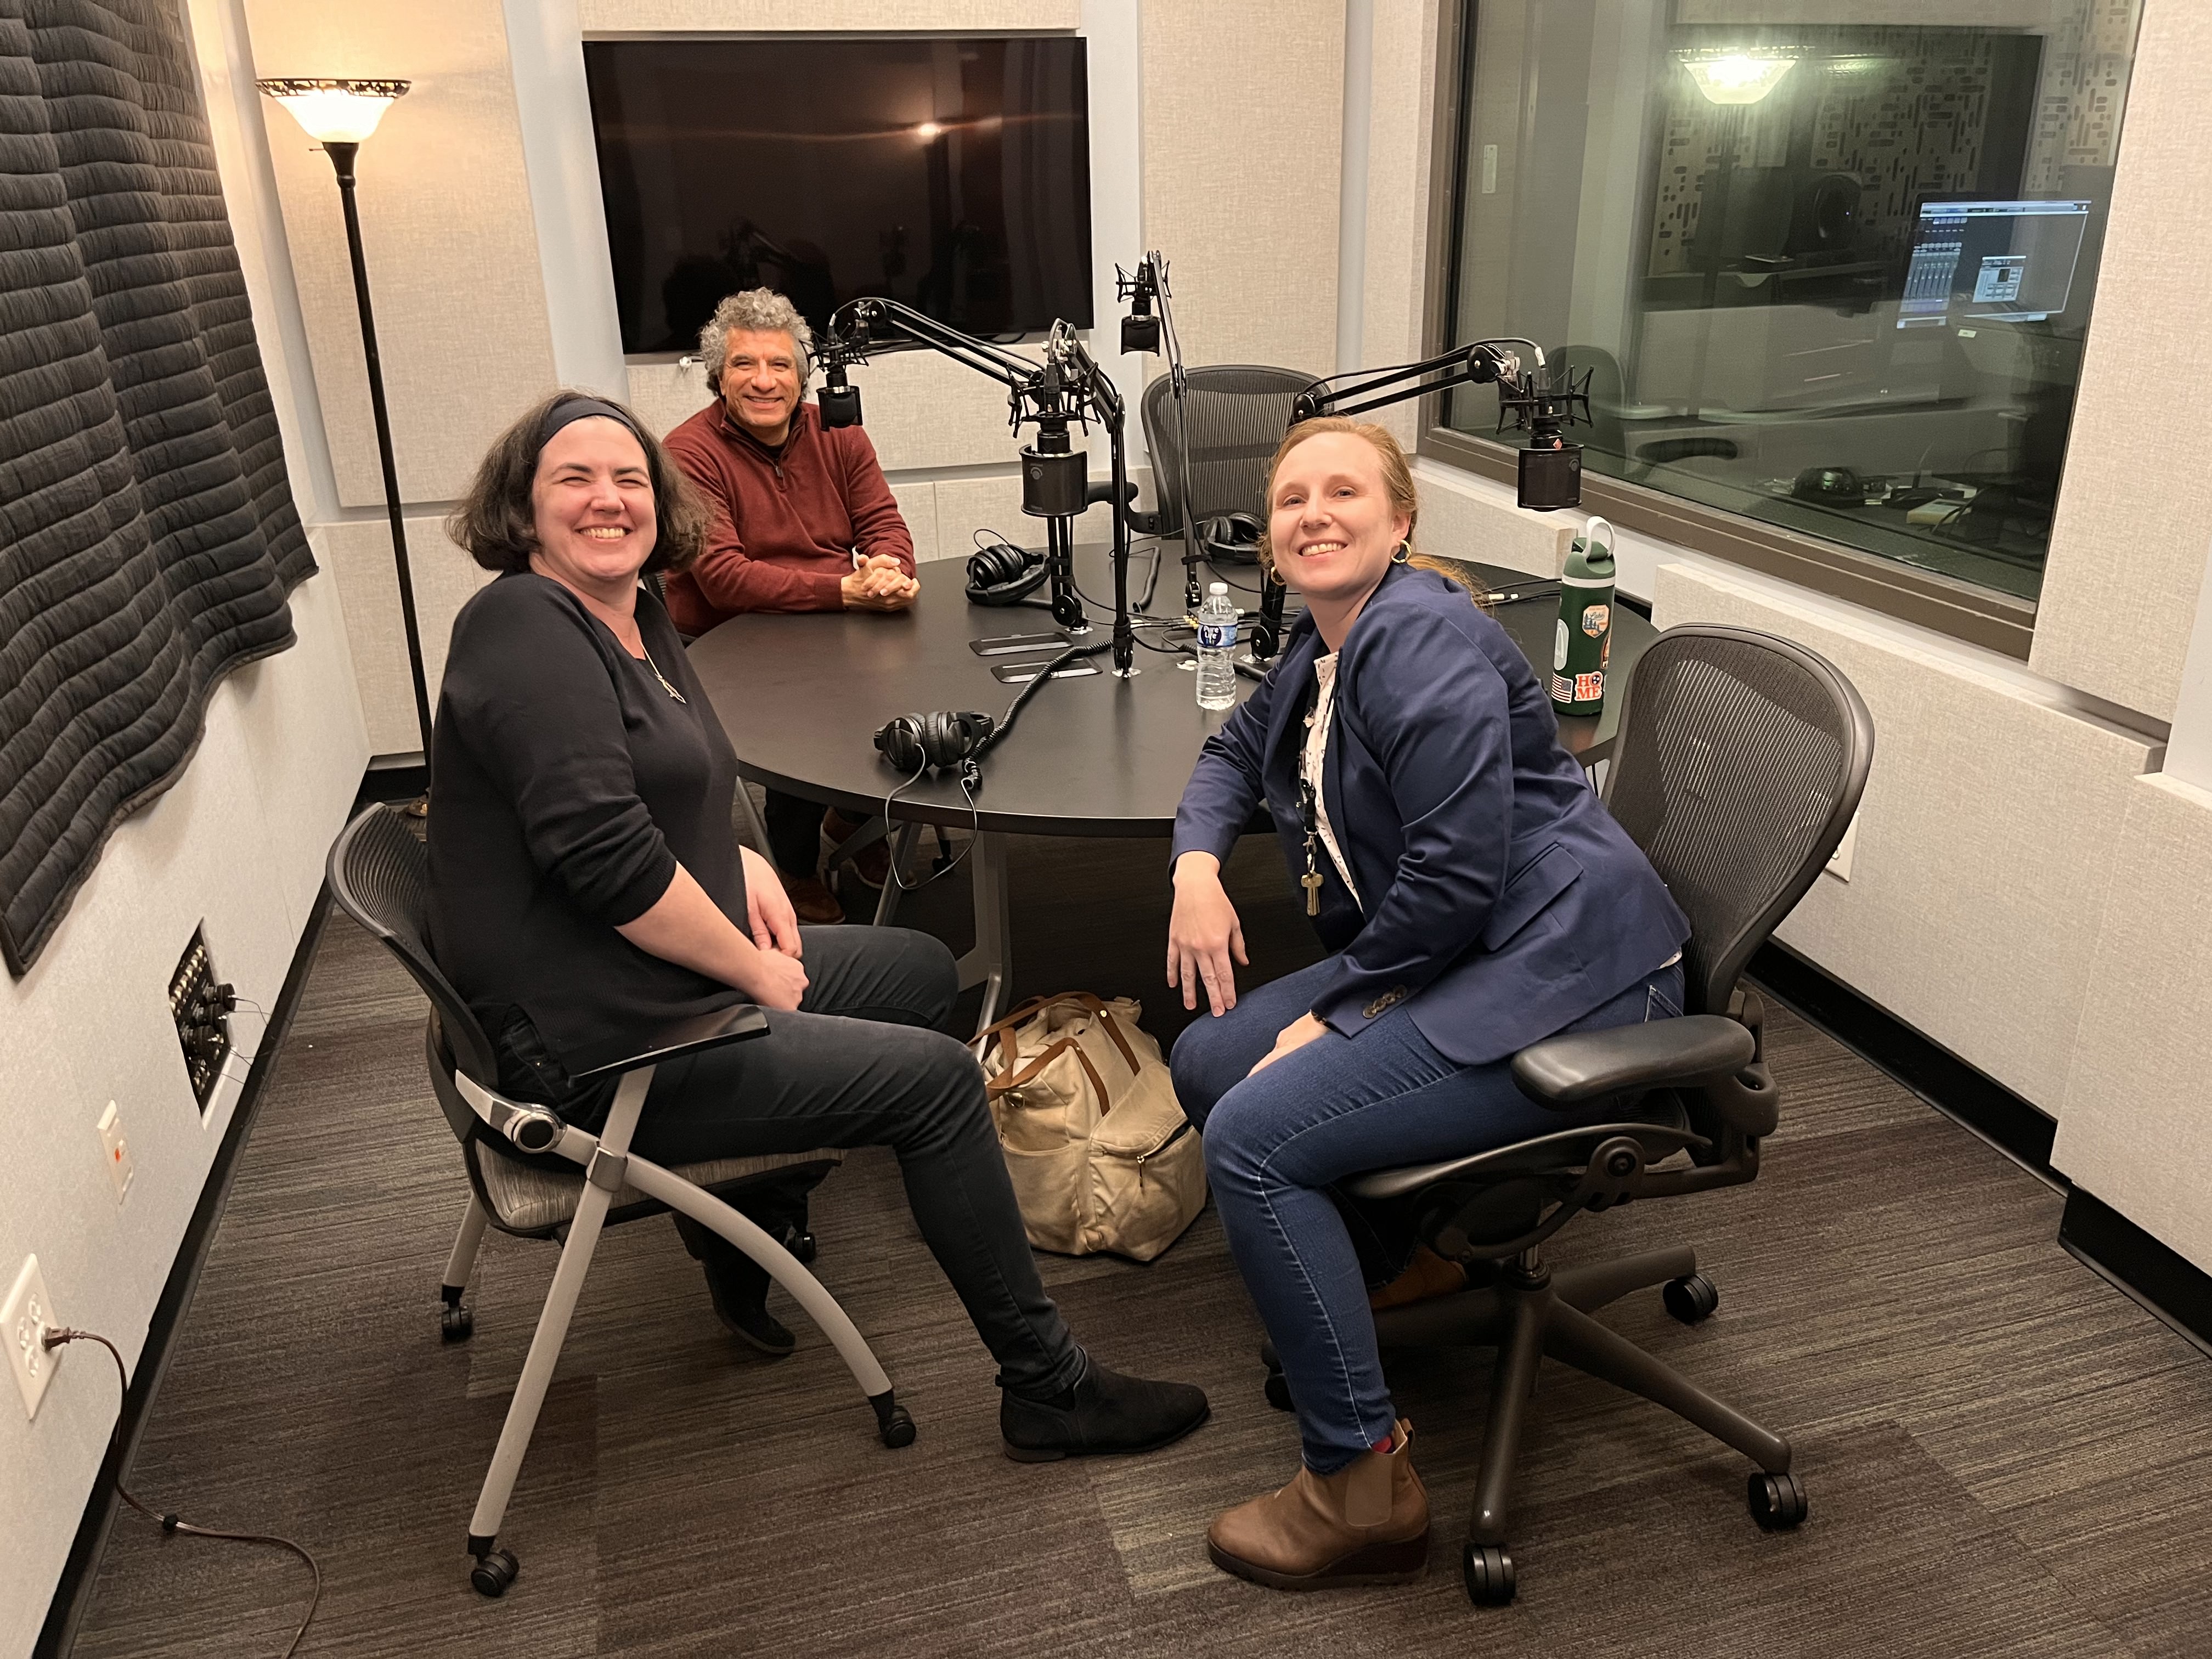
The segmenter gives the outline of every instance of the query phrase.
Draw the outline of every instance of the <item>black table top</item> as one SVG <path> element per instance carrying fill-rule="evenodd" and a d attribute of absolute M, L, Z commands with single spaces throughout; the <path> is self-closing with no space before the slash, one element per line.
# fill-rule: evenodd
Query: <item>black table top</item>
<path fill-rule="evenodd" d="M 986 659 L 969 648 L 976 637 L 1050 632 L 1050 618 L 1038 609 L 973 607 L 964 601 L 963 562 L 951 559 L 923 568 L 919 599 L 903 613 L 748 614 L 731 618 L 694 642 L 689 653 L 749 779 L 857 814 L 881 813 L 886 793 L 905 781 L 872 748 L 872 733 L 889 719 L 935 710 L 978 710 L 999 718 L 1018 690 L 992 677 L 993 663 L 1039 659 L 1048 650 Z M 987 757 L 974 811 L 981 830 L 1084 836 L 1167 836 L 1202 741 L 1229 717 L 1196 707 L 1194 678 L 1171 655 L 1139 648 L 1135 678 L 1113 677 L 1109 653 L 1089 659 L 1099 674 L 1053 681 L 1029 701 L 1014 730 Z M 955 779 L 932 775 L 901 790 L 891 811 L 899 817 L 965 827 L 971 811 Z M 1547 672 L 1557 615 L 1556 596 L 1499 606 L 1495 614 L 1542 673 Z M 1620 698 L 1611 696 L 1600 718 L 1561 720 L 1562 740 L 1587 765 L 1609 752 Z M 1620 684 L 1656 632 L 1642 617 L 1617 609 L 1610 670 Z M 1077 578 L 1087 595 L 1110 598 L 1109 560 L 1103 547 L 1077 549 Z M 1170 555 L 1155 609 L 1168 611 L 1181 574 Z M 1094 607 L 1085 644 L 1110 638 L 1111 610 Z M 1151 559 L 1143 554 L 1132 562 L 1132 592 L 1139 594 Z M 1531 584 L 1546 579 L 1473 565 L 1493 579 Z M 1239 702 L 1255 684 L 1238 677 Z"/>

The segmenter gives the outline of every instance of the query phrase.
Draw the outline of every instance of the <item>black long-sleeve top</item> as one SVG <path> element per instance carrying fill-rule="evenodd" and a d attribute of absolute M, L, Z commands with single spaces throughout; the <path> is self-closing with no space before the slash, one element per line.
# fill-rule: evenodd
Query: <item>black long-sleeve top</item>
<path fill-rule="evenodd" d="M 439 963 L 502 1048 L 519 1010 L 556 1059 L 746 1000 L 734 988 L 636 947 L 616 930 L 648 910 L 666 892 L 679 862 L 742 930 L 748 906 L 732 817 L 736 758 L 660 601 L 641 587 L 635 617 L 652 663 L 634 659 L 568 589 L 537 574 L 516 573 L 496 579 L 466 602 L 456 618 L 434 724 L 428 838 L 432 942 Z M 680 702 L 664 688 L 654 665 L 684 696 Z"/>

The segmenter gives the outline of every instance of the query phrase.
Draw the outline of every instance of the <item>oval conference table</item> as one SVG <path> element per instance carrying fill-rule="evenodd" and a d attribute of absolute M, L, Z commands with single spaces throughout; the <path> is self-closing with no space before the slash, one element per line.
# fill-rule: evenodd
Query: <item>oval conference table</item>
<path fill-rule="evenodd" d="M 1052 633 L 1051 619 L 1040 609 L 974 607 L 964 600 L 962 562 L 948 559 L 922 570 L 921 596 L 907 611 L 738 615 L 714 628 L 690 647 L 690 659 L 731 739 L 744 777 L 788 793 L 830 803 L 850 817 L 877 820 L 836 851 L 844 859 L 898 825 L 892 857 L 902 871 L 920 823 L 975 830 L 971 872 L 976 945 L 961 961 L 962 987 L 986 986 L 978 1029 L 998 1018 L 1012 967 L 1004 840 L 1006 835 L 1167 837 L 1201 744 L 1229 716 L 1198 708 L 1185 649 L 1137 649 L 1134 677 L 1115 677 L 1108 653 L 1080 662 L 1030 699 L 1012 732 L 987 755 L 972 807 L 954 776 L 929 775 L 910 782 L 872 747 L 876 729 L 902 714 L 975 710 L 999 719 L 1021 685 L 995 678 L 992 670 L 1041 666 L 1057 643 L 979 654 L 970 641 Z M 1539 596 L 1496 605 L 1494 615 L 1543 676 L 1547 671 L 1557 619 L 1557 591 L 1550 580 L 1481 564 L 1430 560 L 1504 594 L 1534 587 Z M 1613 694 L 1599 717 L 1560 719 L 1561 741 L 1588 768 L 1610 755 L 1621 700 Z M 1620 686 L 1656 632 L 1643 617 L 1616 606 L 1609 676 Z M 1089 600 L 1110 600 L 1109 561 L 1103 547 L 1077 549 L 1077 581 Z M 1084 645 L 1110 638 L 1111 605 L 1092 603 Z M 887 882 L 875 921 L 890 921 L 898 888 Z M 1151 559 L 1132 560 L 1132 598 L 1141 592 Z M 1176 574 L 1171 556 L 1158 586 L 1171 594 Z M 1139 639 L 1162 640 L 1158 626 L 1139 629 Z M 1240 703 L 1255 683 L 1239 674 Z"/>

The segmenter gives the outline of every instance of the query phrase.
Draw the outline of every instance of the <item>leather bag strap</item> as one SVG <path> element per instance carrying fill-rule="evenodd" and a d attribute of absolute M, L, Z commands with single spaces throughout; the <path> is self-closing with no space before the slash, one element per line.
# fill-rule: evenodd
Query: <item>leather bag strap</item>
<path fill-rule="evenodd" d="M 1027 1085 L 1041 1073 L 1046 1066 L 1063 1052 L 1072 1052 L 1097 1091 L 1102 1117 L 1108 1109 L 1110 1098 L 1098 1073 L 1073 1038 L 1063 1038 L 1043 1049 L 1017 1073 L 1010 1072 L 996 1080 L 987 1081 L 987 1096 L 995 1097 Z"/>

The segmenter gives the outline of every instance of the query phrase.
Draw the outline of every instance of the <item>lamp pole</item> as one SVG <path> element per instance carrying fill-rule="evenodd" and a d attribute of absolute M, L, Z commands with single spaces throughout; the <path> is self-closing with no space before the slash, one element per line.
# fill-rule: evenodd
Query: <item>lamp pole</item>
<path fill-rule="evenodd" d="M 390 529 L 420 740 L 427 769 L 431 755 L 433 723 L 423 664 L 403 509 L 368 284 L 357 204 L 356 162 L 361 143 L 374 131 L 386 109 L 410 88 L 404 79 L 282 78 L 258 80 L 259 89 L 286 106 L 306 132 L 319 142 L 332 164 L 339 188 Z"/>
<path fill-rule="evenodd" d="M 422 659 L 408 546 L 357 208 L 355 161 L 359 146 L 356 142 L 328 142 L 323 146 L 334 167 L 341 197 L 392 546 L 416 714 L 426 768 L 430 758 L 433 725 Z"/>

